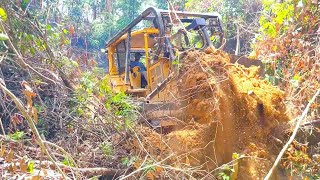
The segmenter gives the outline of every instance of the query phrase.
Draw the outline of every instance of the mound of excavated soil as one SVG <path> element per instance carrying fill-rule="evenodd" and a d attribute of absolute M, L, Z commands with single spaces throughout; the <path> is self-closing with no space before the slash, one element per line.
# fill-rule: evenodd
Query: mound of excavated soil
<path fill-rule="evenodd" d="M 273 134 L 274 128 L 289 120 L 284 103 L 283 104 L 285 94 L 258 77 L 258 67 L 245 68 L 237 64 L 229 64 L 230 60 L 228 55 L 220 50 L 209 49 L 204 52 L 194 51 L 187 54 L 182 63 L 179 73 L 169 83 L 166 90 L 166 97 L 171 97 L 168 99 L 175 99 L 176 103 L 180 105 L 180 113 L 174 117 L 184 122 L 173 131 L 166 135 L 162 135 L 161 140 L 157 141 L 157 144 L 162 143 L 165 148 L 163 155 L 167 155 L 171 153 L 175 154 L 174 158 L 170 158 L 167 163 L 174 164 L 184 164 L 201 167 L 206 170 L 211 170 L 223 164 L 231 161 L 233 152 L 258 158 L 251 160 L 242 158 L 239 162 L 239 172 L 238 178 L 243 179 L 255 179 L 263 177 L 265 172 L 269 167 L 271 158 L 276 152 L 271 138 Z M 257 165 L 263 165 L 263 167 L 257 167 Z M 260 148 L 251 148 L 256 146 Z"/>

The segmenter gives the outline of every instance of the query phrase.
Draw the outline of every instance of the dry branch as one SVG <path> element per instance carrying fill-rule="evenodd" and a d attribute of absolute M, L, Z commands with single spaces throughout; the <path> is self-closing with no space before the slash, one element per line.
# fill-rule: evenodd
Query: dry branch
<path fill-rule="evenodd" d="M 1 117 L 0 119 L 0 123 L 3 135 L 6 135 L 4 127 L 2 121 Z"/>
<path fill-rule="evenodd" d="M 125 170 L 120 169 L 106 168 L 102 167 L 90 168 L 77 168 L 65 165 L 65 164 L 60 163 L 56 163 L 59 167 L 64 169 L 66 170 L 68 169 L 73 171 L 77 171 L 81 173 L 83 175 L 87 177 L 99 176 L 104 175 L 116 176 L 120 176 L 120 175 L 124 174 Z M 49 161 L 35 161 L 36 163 L 43 164 L 52 165 L 53 163 Z"/>
<path fill-rule="evenodd" d="M 100 176 L 102 175 L 119 176 L 125 172 L 124 170 L 114 169 L 106 168 L 100 167 L 102 168 L 80 168 L 78 169 L 74 168 L 70 168 L 73 170 L 77 170 L 81 173 L 87 177 L 91 177 L 100 175 Z"/>
<path fill-rule="evenodd" d="M 76 173 L 76 177 L 79 177 L 78 171 L 78 167 L 75 161 L 71 155 L 72 154 L 70 154 L 64 150 L 64 149 L 57 145 L 53 143 L 47 141 L 43 141 L 44 143 L 54 147 L 60 150 L 64 155 L 68 157 L 68 160 L 72 162 L 72 165 L 73 163 L 76 167 L 75 169 Z"/>
<path fill-rule="evenodd" d="M 265 180 L 269 180 L 277 166 L 281 160 L 281 159 L 285 152 L 293 141 L 294 140 L 297 133 L 300 127 L 302 120 L 304 119 L 308 112 L 311 105 L 315 100 L 318 95 L 319 95 L 320 91 L 320 89 L 319 88 L 313 97 L 309 102 L 307 106 L 300 117 L 290 138 L 286 144 L 284 146 L 280 152 L 273 165 L 264 179 Z"/>

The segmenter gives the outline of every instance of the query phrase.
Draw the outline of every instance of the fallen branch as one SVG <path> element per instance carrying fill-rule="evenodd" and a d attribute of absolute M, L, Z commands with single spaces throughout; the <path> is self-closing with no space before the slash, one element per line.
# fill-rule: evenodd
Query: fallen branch
<path fill-rule="evenodd" d="M 2 132 L 5 137 L 6 134 L 2 121 L 1 117 L 0 119 L 0 123 Z M 0 83 L 1 83 L 1 82 L 0 81 Z"/>
<path fill-rule="evenodd" d="M 124 174 L 125 170 L 117 169 L 101 168 L 79 168 L 78 171 L 87 177 L 91 177 L 101 175 L 99 176 L 103 175 L 118 176 L 119 176 L 123 174 Z M 77 170 L 74 168 L 72 168 L 72 170 Z"/>
<path fill-rule="evenodd" d="M 7 54 L 7 50 L 5 53 L 3 53 L 0 59 L 0 65 L 2 62 L 5 58 Z"/>
<path fill-rule="evenodd" d="M 72 161 L 70 162 L 75 165 L 76 168 L 75 168 L 77 180 L 79 176 L 78 171 L 78 167 L 75 161 L 72 156 L 61 147 L 55 144 L 48 141 L 43 141 L 44 143 L 54 147 L 60 150 L 64 155 L 68 157 L 68 161 Z"/>
<path fill-rule="evenodd" d="M 318 120 L 309 121 L 300 125 L 304 127 L 310 126 L 313 126 L 319 124 L 320 124 L 320 119 Z"/>
<path fill-rule="evenodd" d="M 77 168 L 65 165 L 65 164 L 60 163 L 56 163 L 57 165 L 65 170 L 79 171 L 80 173 L 88 178 L 89 177 L 97 176 L 102 175 L 119 176 L 123 174 L 124 174 L 125 170 L 121 169 L 106 168 L 102 167 L 94 168 Z M 52 165 L 52 162 L 48 161 L 34 161 L 35 163 L 42 164 Z"/>
<path fill-rule="evenodd" d="M 286 144 L 284 146 L 280 152 L 273 165 L 264 179 L 265 180 L 269 180 L 273 173 L 275 169 L 279 163 L 282 157 L 289 146 L 293 141 L 294 140 L 297 133 L 300 127 L 302 120 L 304 119 L 308 112 L 311 105 L 315 100 L 318 95 L 319 95 L 320 91 L 320 89 L 319 88 L 313 97 L 309 102 L 307 106 L 300 117 L 290 138 Z"/>

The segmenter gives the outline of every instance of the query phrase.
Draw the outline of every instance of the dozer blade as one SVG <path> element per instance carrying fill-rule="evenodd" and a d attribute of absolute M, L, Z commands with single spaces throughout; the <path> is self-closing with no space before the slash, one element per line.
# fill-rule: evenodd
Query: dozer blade
<path fill-rule="evenodd" d="M 142 122 L 147 123 L 154 128 L 158 128 L 171 127 L 175 126 L 179 124 L 179 120 L 176 117 L 181 114 L 181 111 L 179 107 L 174 103 L 167 102 L 161 103 L 163 102 L 155 103 L 149 103 L 145 102 L 140 105 L 141 109 L 141 116 L 139 120 L 139 122 L 144 123 Z"/>

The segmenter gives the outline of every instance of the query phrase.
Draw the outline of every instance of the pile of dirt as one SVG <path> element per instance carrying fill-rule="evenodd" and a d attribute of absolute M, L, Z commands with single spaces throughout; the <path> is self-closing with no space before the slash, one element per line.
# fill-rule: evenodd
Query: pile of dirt
<path fill-rule="evenodd" d="M 272 157 L 279 152 L 275 151 L 273 139 L 274 129 L 284 123 L 289 121 L 289 116 L 286 112 L 286 108 L 284 102 L 285 94 L 277 88 L 272 86 L 266 81 L 259 78 L 258 71 L 258 67 L 244 68 L 246 67 L 236 64 L 231 64 L 228 55 L 220 50 L 209 49 L 204 52 L 195 51 L 189 52 L 183 60 L 179 73 L 169 83 L 165 92 L 165 96 L 175 100 L 180 107 L 180 114 L 174 113 L 175 119 L 184 122 L 174 128 L 175 130 L 165 135 L 161 135 L 161 141 L 164 145 L 166 150 L 164 154 L 175 154 L 174 158 L 170 158 L 169 163 L 177 165 L 186 164 L 195 167 L 200 167 L 209 171 L 216 168 L 221 165 L 232 161 L 232 154 L 236 153 L 253 157 L 253 159 L 242 159 L 239 162 L 239 179 L 254 179 L 263 177 L 271 164 Z M 263 169 L 251 168 L 263 164 Z"/>

